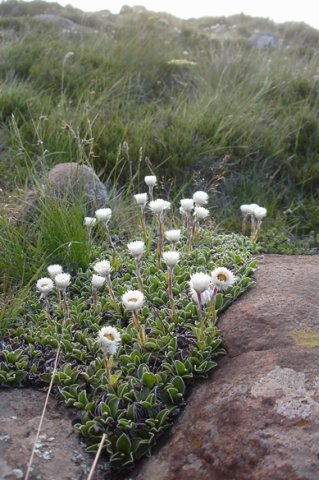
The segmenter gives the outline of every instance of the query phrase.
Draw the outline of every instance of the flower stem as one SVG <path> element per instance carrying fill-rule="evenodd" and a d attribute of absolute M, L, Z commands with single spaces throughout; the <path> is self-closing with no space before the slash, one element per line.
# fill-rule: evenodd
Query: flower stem
<path fill-rule="evenodd" d="M 187 239 L 187 253 L 190 253 L 191 249 L 192 241 L 192 230 L 190 214 L 189 212 L 186 212 L 186 221 Z"/>
<path fill-rule="evenodd" d="M 62 291 L 63 301 L 63 306 L 67 319 L 71 318 L 70 317 L 70 312 L 67 300 L 67 297 L 66 290 L 64 290 Z"/>
<path fill-rule="evenodd" d="M 94 287 L 92 290 L 92 296 L 93 304 L 96 308 L 97 304 L 97 291 Z"/>
<path fill-rule="evenodd" d="M 175 322 L 175 305 L 173 293 L 173 267 L 168 267 L 168 293 L 169 301 L 171 309 L 171 317 Z"/>
<path fill-rule="evenodd" d="M 149 187 L 149 191 L 150 201 L 153 201 L 154 199 L 153 192 L 154 186 L 150 185 Z"/>
<path fill-rule="evenodd" d="M 116 302 L 114 292 L 112 287 L 112 283 L 110 274 L 109 273 L 106 277 L 106 280 L 110 297 L 113 302 Z"/>
<path fill-rule="evenodd" d="M 113 252 L 113 255 L 115 255 L 115 249 L 114 244 L 111 237 L 109 229 L 107 223 L 105 223 L 105 228 L 107 239 Z"/>
<path fill-rule="evenodd" d="M 164 238 L 163 223 L 162 215 L 161 212 L 158 216 L 159 235 L 157 251 L 158 263 L 159 268 L 163 249 Z"/>
<path fill-rule="evenodd" d="M 105 358 L 104 356 L 105 366 L 105 370 L 106 376 L 108 380 L 109 384 L 111 384 L 111 372 L 113 361 L 113 360 L 112 356 L 109 357 L 106 351 L 105 353 Z"/>
<path fill-rule="evenodd" d="M 141 205 L 141 223 L 143 231 L 144 241 L 146 241 L 147 235 L 146 229 L 145 212 L 145 206 L 143 205 Z"/>
<path fill-rule="evenodd" d="M 136 311 L 133 311 L 133 323 L 136 328 L 138 332 L 138 338 L 142 347 L 144 347 L 145 341 L 145 334 L 143 326 L 140 323 L 138 315 Z"/>
<path fill-rule="evenodd" d="M 140 259 L 138 258 L 135 259 L 136 265 L 136 272 L 138 283 L 139 289 L 143 292 L 144 287 L 142 278 L 140 268 L 141 266 Z"/>

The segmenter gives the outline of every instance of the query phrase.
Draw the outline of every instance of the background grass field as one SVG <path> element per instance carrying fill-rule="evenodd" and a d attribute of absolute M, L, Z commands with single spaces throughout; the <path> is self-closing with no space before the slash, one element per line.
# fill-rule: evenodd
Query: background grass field
<path fill-rule="evenodd" d="M 316 246 L 319 219 L 318 196 L 319 169 L 318 156 L 318 126 L 319 32 L 305 24 L 291 23 L 277 25 L 267 20 L 240 15 L 227 18 L 206 18 L 185 21 L 166 15 L 125 7 L 118 16 L 105 12 L 87 14 L 69 6 L 64 8 L 55 3 L 10 1 L 0 4 L 0 133 L 1 147 L 0 180 L 4 205 L 23 204 L 23 192 L 37 184 L 48 169 L 60 162 L 76 161 L 92 165 L 109 187 L 111 204 L 121 205 L 121 225 L 124 229 L 131 225 L 130 194 L 143 190 L 143 175 L 152 172 L 161 179 L 159 194 L 173 199 L 199 188 L 210 192 L 210 208 L 220 229 L 239 231 L 239 204 L 255 202 L 267 207 L 269 214 L 265 224 L 268 230 L 267 242 L 271 251 L 293 251 L 290 240 L 303 242 L 307 248 Z M 61 220 L 61 215 L 70 218 L 70 206 L 61 204 L 55 212 L 43 201 L 32 224 L 16 226 L 9 222 L 5 206 L 1 220 L 1 268 L 6 284 L 30 281 L 33 272 L 55 252 L 58 245 L 66 245 L 83 237 L 80 224 L 84 208 L 72 206 L 72 225 Z M 257 31 L 273 33 L 278 39 L 278 47 L 258 50 L 248 40 Z M 68 260 L 75 267 L 89 263 L 84 250 L 79 248 L 78 253 Z M 43 14 L 57 15 L 55 24 L 44 23 Z M 123 148 L 124 140 L 129 144 L 129 156 Z"/>

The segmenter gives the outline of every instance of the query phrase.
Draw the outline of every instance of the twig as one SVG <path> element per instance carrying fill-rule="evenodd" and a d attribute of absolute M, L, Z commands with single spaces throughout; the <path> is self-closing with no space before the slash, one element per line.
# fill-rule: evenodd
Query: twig
<path fill-rule="evenodd" d="M 46 397 L 37 432 L 30 459 L 29 460 L 26 473 L 24 480 L 28 480 L 30 474 L 34 456 L 37 445 L 45 414 L 49 398 L 52 388 L 53 385 L 59 359 L 59 357 L 61 349 L 62 339 L 62 335 L 61 338 L 57 351 L 54 364 L 54 368 L 53 369 L 48 391 Z"/>
<path fill-rule="evenodd" d="M 91 480 L 93 477 L 94 472 L 100 455 L 102 450 L 103 445 L 107 434 L 103 433 L 95 458 L 89 473 L 87 480 Z"/>

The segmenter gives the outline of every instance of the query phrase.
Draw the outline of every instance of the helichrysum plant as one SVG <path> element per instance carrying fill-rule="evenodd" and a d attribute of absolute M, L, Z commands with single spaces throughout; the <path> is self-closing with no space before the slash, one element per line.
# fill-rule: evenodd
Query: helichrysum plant
<path fill-rule="evenodd" d="M 4 333 L 4 347 L 0 354 L 1 363 L 0 380 L 2 385 L 23 386 L 32 383 L 43 386 L 51 382 L 57 394 L 68 406 L 77 410 L 78 421 L 75 427 L 87 440 L 89 452 L 99 451 L 111 468 L 129 467 L 146 454 L 171 423 L 185 401 L 185 393 L 195 377 L 204 377 L 216 364 L 216 358 L 223 352 L 217 326 L 217 314 L 253 283 L 249 277 L 255 266 L 252 256 L 255 244 L 241 235 L 218 235 L 204 226 L 210 212 L 206 208 L 208 197 L 204 192 L 196 192 L 193 197 L 181 202 L 182 216 L 167 215 L 168 210 L 173 210 L 171 203 L 163 199 L 151 200 L 148 206 L 156 217 L 158 238 L 157 249 L 151 244 L 147 249 L 143 240 L 116 240 L 117 261 L 105 259 L 104 245 L 94 244 L 97 259 L 89 270 L 74 272 L 65 274 L 61 265 L 49 265 L 47 278 L 44 274 L 27 301 L 23 313 Z M 96 219 L 109 227 L 110 211 L 102 208 L 102 214 L 97 214 Z M 153 179 L 148 181 L 150 199 L 157 181 Z M 185 239 L 195 247 L 185 252 Z M 55 360 L 54 375 L 46 368 Z M 51 316 L 43 309 L 46 299 L 50 299 L 46 307 Z M 178 226 L 173 230 L 167 230 L 167 224 Z M 83 229 L 91 228 L 84 220 Z M 183 231 L 184 218 L 188 227 Z"/>
<path fill-rule="evenodd" d="M 105 372 L 107 380 L 111 386 L 115 386 L 117 382 L 118 378 L 116 375 L 112 375 L 113 357 L 117 351 L 119 347 L 121 340 L 121 336 L 118 330 L 111 326 L 107 326 L 101 328 L 98 333 L 98 341 L 102 348 L 104 356 L 105 368 Z"/>
<path fill-rule="evenodd" d="M 251 240 L 255 242 L 258 238 L 259 232 L 261 227 L 262 221 L 267 215 L 267 208 L 261 207 L 257 204 L 244 204 L 240 206 L 240 208 L 243 217 L 242 220 L 242 233 L 245 234 L 247 227 L 247 223 L 250 219 L 250 236 Z"/>

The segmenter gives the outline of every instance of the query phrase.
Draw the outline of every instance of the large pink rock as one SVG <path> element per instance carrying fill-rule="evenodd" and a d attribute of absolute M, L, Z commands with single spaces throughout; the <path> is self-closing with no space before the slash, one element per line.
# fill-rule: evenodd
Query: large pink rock
<path fill-rule="evenodd" d="M 138 480 L 318 480 L 319 476 L 319 295 L 319 256 L 305 257 L 289 257 L 270 255 L 260 260 L 260 268 L 256 275 L 257 285 L 223 314 L 220 326 L 228 353 L 209 379 L 196 386 L 182 415 L 161 448 L 157 449 L 150 459 L 146 460 L 132 478 Z"/>

